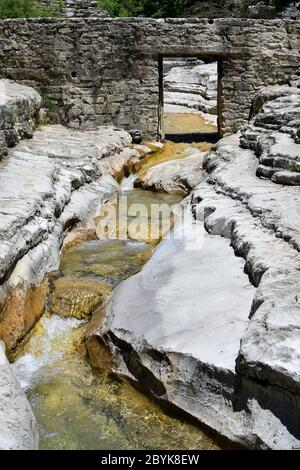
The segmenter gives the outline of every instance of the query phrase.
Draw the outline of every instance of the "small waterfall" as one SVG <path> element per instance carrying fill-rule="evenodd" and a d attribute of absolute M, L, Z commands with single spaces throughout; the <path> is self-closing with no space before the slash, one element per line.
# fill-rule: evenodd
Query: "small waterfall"
<path fill-rule="evenodd" d="M 137 177 L 137 174 L 132 174 L 127 177 L 124 177 L 124 178 L 120 186 L 122 191 L 123 192 L 128 191 L 134 189 L 134 182 Z"/>

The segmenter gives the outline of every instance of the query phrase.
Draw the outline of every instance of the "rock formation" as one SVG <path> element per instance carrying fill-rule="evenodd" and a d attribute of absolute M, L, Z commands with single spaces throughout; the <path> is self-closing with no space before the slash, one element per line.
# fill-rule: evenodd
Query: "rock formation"
<path fill-rule="evenodd" d="M 43 112 L 41 96 L 28 87 L 3 80 L 0 107 L 0 301 L 1 311 L 0 336 L 10 351 L 27 332 L 43 309 L 43 292 L 35 305 L 30 290 L 40 287 L 46 273 L 58 266 L 60 249 L 73 227 L 94 229 L 92 220 L 104 203 L 120 190 L 114 177 L 120 178 L 127 164 L 134 167 L 140 152 L 127 147 L 132 142 L 129 134 L 112 126 L 96 128 L 95 123 L 122 123 L 129 129 L 143 121 L 141 130 L 154 136 L 158 126 L 158 56 L 185 54 L 215 54 L 222 57 L 220 128 L 225 134 L 248 123 L 240 132 L 225 138 L 207 155 L 195 155 L 148 171 L 137 183 L 146 187 L 186 193 L 192 189 L 169 239 L 164 240 L 142 271 L 119 286 L 108 303 L 104 322 L 93 321 L 87 340 L 104 343 L 114 360 L 111 368 L 143 384 L 155 397 L 176 405 L 230 441 L 249 448 L 300 449 L 299 405 L 300 385 L 299 287 L 300 283 L 299 170 L 299 23 L 286 21 L 208 20 L 81 19 L 51 20 L 1 22 L 0 30 L 3 45 L 0 56 L 1 73 L 46 90 L 57 103 L 66 122 L 77 128 L 93 122 L 95 127 L 79 131 L 59 125 L 39 128 Z M 34 419 L 1 350 L 0 360 L 1 402 L 5 402 L 4 415 L 0 413 L 1 429 L 10 428 L 10 434 L 0 435 L 0 447 L 35 448 L 37 443 Z M 92 309 L 101 302 L 95 295 L 91 300 Z M 69 298 L 70 303 L 79 317 L 74 298 Z M 251 121 L 247 122 L 253 97 Z M 82 298 L 86 296 L 86 287 L 82 285 Z M 12 432 L 11 419 L 18 424 Z"/>
<path fill-rule="evenodd" d="M 44 309 L 45 294 L 43 280 L 46 273 L 58 267 L 60 251 L 65 239 L 74 227 L 94 229 L 92 219 L 100 211 L 102 204 L 119 192 L 119 186 L 114 177 L 130 159 L 139 155 L 137 151 L 125 148 L 131 143 L 130 134 L 112 127 L 99 127 L 83 132 L 65 128 L 61 125 L 47 126 L 37 129 L 42 113 L 42 98 L 31 88 L 5 80 L 0 82 L 1 95 L 0 114 L 1 157 L 0 166 L 0 195 L 1 207 L 0 230 L 0 337 L 5 343 L 9 353 L 30 329 Z M 38 440 L 35 421 L 29 406 L 5 357 L 4 352 L 0 348 L 0 401 L 3 406 L 0 411 L 0 449 L 36 449 Z M 77 299 L 65 298 L 80 318 L 80 302 L 85 300 L 95 306 L 99 305 L 100 297 L 86 295 L 87 286 L 81 286 L 81 294 Z"/>
<path fill-rule="evenodd" d="M 0 261 L 0 294 L 5 297 L 10 291 L 25 282 L 27 286 L 39 285 L 48 271 L 55 268 L 59 262 L 59 251 L 65 237 L 73 227 L 80 223 L 88 225 L 92 218 L 101 208 L 101 204 L 119 190 L 116 182 L 101 166 L 99 160 L 118 154 L 131 142 L 130 136 L 124 132 L 108 128 L 100 128 L 84 132 L 73 131 L 61 126 L 48 126 L 36 131 L 31 141 L 23 141 L 8 153 L 8 158 L 2 161 L 0 176 L 0 198 L 4 201 L 2 205 L 3 215 L 0 222 L 0 238 L 1 242 Z M 9 348 L 13 347 L 18 338 L 5 326 L 6 318 L 5 312 L 2 322 L 4 338 Z M 25 322 L 23 335 L 29 327 Z M 7 307 L 7 315 L 11 317 L 12 313 Z"/>
<path fill-rule="evenodd" d="M 142 272 L 120 285 L 114 293 L 107 307 L 105 321 L 89 333 L 88 339 L 95 337 L 108 347 L 114 359 L 114 369 L 144 384 L 154 395 L 183 409 L 231 441 L 249 448 L 268 449 L 300 449 L 299 404 L 300 390 L 299 386 L 300 356 L 299 316 L 300 310 L 298 298 L 300 263 L 299 190 L 294 184 L 298 169 L 297 163 L 300 145 L 298 141 L 298 90 L 287 86 L 263 90 L 255 99 L 252 107 L 253 119 L 240 133 L 223 139 L 204 157 L 204 171 L 200 182 L 185 203 L 189 216 L 178 221 L 172 237 L 161 244 Z M 271 160 L 275 167 L 286 172 L 284 178 L 276 172 L 262 177 L 261 165 L 271 168 Z M 235 295 L 240 305 L 235 311 Z M 195 235 L 193 231 L 196 226 L 200 232 Z M 208 297 L 211 287 L 217 286 Z M 243 275 L 243 268 L 251 283 Z M 217 304 L 221 297 L 222 305 Z"/>
<path fill-rule="evenodd" d="M 147 172 L 139 176 L 134 182 L 134 186 L 149 190 L 160 191 L 171 193 L 176 193 L 186 195 L 199 184 L 203 176 L 202 166 L 205 153 L 203 152 L 194 152 L 191 156 L 159 164 L 150 168 Z"/>
<path fill-rule="evenodd" d="M 251 122 L 242 133 L 240 141 L 243 148 L 251 148 L 259 159 L 260 164 L 257 169 L 257 175 L 263 177 L 270 178 L 274 183 L 289 185 L 300 185 L 300 113 L 299 109 L 300 99 L 300 89 L 287 86 L 280 87 L 272 87 L 262 90 L 255 98 L 253 107 L 254 111 L 259 110 Z M 258 106 L 267 101 L 260 110 Z M 291 81 L 295 82 L 295 78 Z"/>
<path fill-rule="evenodd" d="M 38 124 L 41 107 L 42 103 L 42 99 L 38 93 L 31 88 L 23 86 L 9 80 L 0 80 L 0 160 L 7 152 L 8 147 L 13 147 L 20 139 L 32 137 L 34 127 Z"/>
<path fill-rule="evenodd" d="M 164 61 L 164 112 L 187 112 L 200 111 L 207 114 L 217 115 L 217 97 L 218 81 L 217 62 L 204 63 L 204 61 L 195 59 L 169 59 Z"/>
<path fill-rule="evenodd" d="M 300 18 L 300 2 L 298 1 L 294 1 L 296 2 L 292 2 L 281 12 L 280 17 L 284 19 L 295 20 L 299 20 Z"/>
<path fill-rule="evenodd" d="M 5 356 L 4 345 L 0 340 L 0 400 L 1 404 L 0 411 L 0 450 L 33 450 L 37 448 L 38 444 L 38 434 L 37 425 L 32 411 L 23 391 L 21 389 L 12 369 Z"/>

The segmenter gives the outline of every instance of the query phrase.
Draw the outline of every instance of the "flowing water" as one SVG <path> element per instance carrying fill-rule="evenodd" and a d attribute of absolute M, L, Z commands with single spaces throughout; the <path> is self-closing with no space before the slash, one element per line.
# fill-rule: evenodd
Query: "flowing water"
<path fill-rule="evenodd" d="M 63 283 L 64 305 L 61 304 L 61 313 L 68 308 L 80 313 L 87 306 L 85 288 L 90 289 L 100 283 L 111 291 L 118 283 L 139 271 L 152 254 L 153 245 L 160 240 L 148 240 L 144 228 L 139 240 L 121 239 L 91 240 L 65 249 L 62 254 L 60 270 L 49 277 L 51 288 L 47 311 L 36 325 L 14 364 L 14 368 L 26 392 L 38 422 L 40 434 L 40 449 L 149 449 L 217 449 L 218 447 L 208 436 L 197 427 L 163 412 L 159 406 L 137 391 L 126 381 L 112 375 L 105 371 L 94 371 L 88 361 L 82 340 L 87 320 L 80 316 L 76 318 L 64 318 L 53 313 L 55 301 L 60 298 L 56 291 L 59 283 Z M 163 203 L 171 206 L 180 202 L 180 196 L 154 193 L 146 191 L 132 189 L 132 177 L 123 182 L 123 190 L 128 197 L 127 203 L 130 210 L 135 203 L 143 203 L 148 208 L 155 203 Z M 145 215 L 145 227 L 151 222 L 151 211 L 147 219 Z M 129 222 L 134 222 L 135 217 L 134 212 L 128 216 Z"/>

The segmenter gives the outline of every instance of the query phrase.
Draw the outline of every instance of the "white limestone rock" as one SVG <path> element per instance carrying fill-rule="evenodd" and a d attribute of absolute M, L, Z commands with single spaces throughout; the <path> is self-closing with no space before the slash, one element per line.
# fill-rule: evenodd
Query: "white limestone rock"
<path fill-rule="evenodd" d="M 177 106 L 177 112 L 184 112 L 197 110 L 208 114 L 217 115 L 217 62 L 205 63 L 199 60 L 193 61 L 181 61 L 169 59 L 166 63 L 165 68 L 164 85 L 165 89 L 164 96 L 164 112 L 174 112 L 174 106 Z"/>
<path fill-rule="evenodd" d="M 190 191 L 198 185 L 203 177 L 203 170 L 202 168 L 205 152 L 197 152 L 190 156 L 176 160 L 165 162 L 152 167 L 136 179 L 134 185 L 141 188 L 146 189 L 171 193 L 179 193 L 185 195 L 189 194 Z"/>
<path fill-rule="evenodd" d="M 101 165 L 101 159 L 120 153 L 131 141 L 129 134 L 109 128 L 101 128 L 91 131 L 75 131 L 59 126 L 48 126 L 36 132 L 30 141 L 24 141 L 10 151 L 7 159 L 0 164 L 0 195 L 2 215 L 0 222 L 0 284 L 11 279 L 14 286 L 16 278 L 21 281 L 19 260 L 24 264 L 24 257 L 33 251 L 40 250 L 39 245 L 49 248 L 47 240 L 55 234 L 57 241 L 53 246 L 60 246 L 66 233 L 77 223 L 87 223 L 87 218 L 100 209 L 101 204 L 119 189 L 112 177 L 105 173 Z M 56 265 L 58 254 L 53 259 L 47 258 L 46 251 L 43 265 L 38 265 L 39 276 L 30 276 L 23 279 L 28 284 L 35 284 L 40 281 L 49 268 Z M 15 268 L 18 268 L 18 276 L 12 274 Z M 36 271 L 30 269 L 27 273 Z"/>
<path fill-rule="evenodd" d="M 31 137 L 34 129 L 39 119 L 39 114 L 42 104 L 42 98 L 36 91 L 31 88 L 6 79 L 0 79 L 0 160 L 7 152 L 8 147 L 14 146 L 21 139 Z"/>
<path fill-rule="evenodd" d="M 258 158 L 260 164 L 257 172 L 257 176 L 269 178 L 276 183 L 286 185 L 300 185 L 300 180 L 299 176 L 300 170 L 300 114 L 299 110 L 300 100 L 300 89 L 286 86 L 280 87 L 269 87 L 258 94 L 254 100 L 253 109 L 254 117 L 250 123 L 242 132 L 241 139 L 241 147 L 253 150 Z"/>
<path fill-rule="evenodd" d="M 0 340 L 0 431 L 0 450 L 36 450 L 38 447 L 38 435 L 37 424 L 29 403 L 16 378 L 12 369 L 5 356 L 4 345 Z"/>
<path fill-rule="evenodd" d="M 298 93 L 291 89 L 269 102 L 264 103 L 247 128 L 242 133 L 222 139 L 212 151 L 204 156 L 203 164 L 205 171 L 186 204 L 190 204 L 195 220 L 201 222 L 208 235 L 197 238 L 199 252 L 194 251 L 192 256 L 185 250 L 192 241 L 165 240 L 140 274 L 122 284 L 113 295 L 108 307 L 105 322 L 93 332 L 111 349 L 117 370 L 143 383 L 155 395 L 183 409 L 230 440 L 250 448 L 300 449 L 299 405 L 300 401 L 298 299 L 300 263 L 300 199 L 298 186 L 286 186 L 267 178 L 258 177 L 261 167 L 279 168 L 281 177 L 288 171 L 291 178 L 297 172 L 299 156 L 298 145 Z M 232 264 L 237 262 L 242 276 L 242 267 L 258 290 L 255 296 L 253 287 L 249 287 L 249 310 L 243 302 L 248 298 L 244 291 L 228 286 L 231 297 L 226 295 L 226 286 L 240 278 Z M 235 308 L 227 317 L 227 307 L 239 291 L 240 311 L 243 328 L 226 331 Z M 151 183 L 169 185 L 172 180 L 172 172 L 160 164 L 160 170 L 150 169 Z M 218 348 L 218 328 L 224 319 L 224 337 L 230 343 Z M 220 266 L 226 278 L 220 287 L 218 274 Z M 223 310 L 216 303 L 220 294 L 223 300 Z M 285 166 L 287 160 L 293 163 L 293 171 Z M 234 250 L 229 255 L 226 238 Z M 215 288 L 208 301 L 205 293 Z M 269 159 L 274 159 L 276 166 L 267 165 Z M 220 248 L 223 258 L 217 259 Z M 212 324 L 206 321 L 207 311 Z"/>

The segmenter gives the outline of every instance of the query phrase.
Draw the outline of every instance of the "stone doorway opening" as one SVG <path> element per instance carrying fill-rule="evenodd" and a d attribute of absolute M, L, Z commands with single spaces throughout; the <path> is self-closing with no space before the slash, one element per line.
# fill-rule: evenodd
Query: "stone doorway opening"
<path fill-rule="evenodd" d="M 176 142 L 198 142 L 205 141 L 216 142 L 219 137 L 219 106 L 221 61 L 214 57 L 180 57 L 160 57 L 159 62 L 160 97 L 159 110 L 159 135 L 162 140 L 170 140 Z"/>

